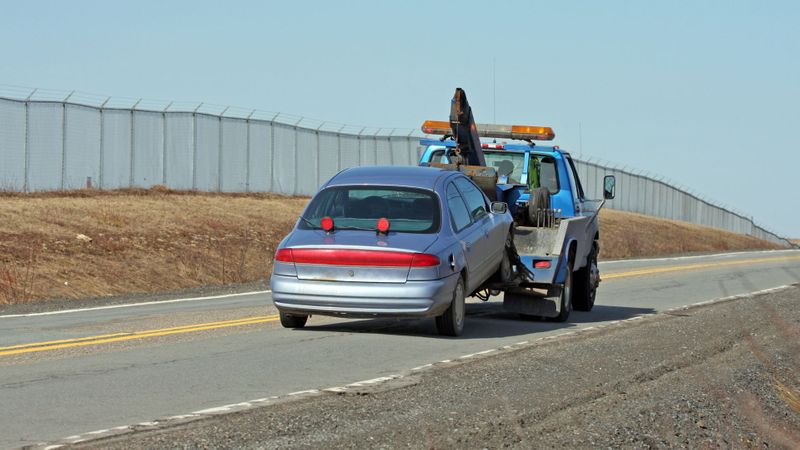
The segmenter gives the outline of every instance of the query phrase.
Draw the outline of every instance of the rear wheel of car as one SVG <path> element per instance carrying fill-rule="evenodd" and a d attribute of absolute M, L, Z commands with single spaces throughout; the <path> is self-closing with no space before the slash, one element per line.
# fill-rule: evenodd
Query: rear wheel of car
<path fill-rule="evenodd" d="M 513 232 L 509 231 L 504 247 L 502 260 L 493 279 L 498 282 L 507 283 L 511 281 L 513 277 L 513 273 L 511 259 L 511 253 L 513 250 Z"/>
<path fill-rule="evenodd" d="M 446 336 L 460 336 L 463 330 L 465 314 L 465 291 L 463 278 L 459 277 L 453 292 L 453 296 L 449 308 L 441 315 L 436 317 L 436 326 L 439 334 Z"/>
<path fill-rule="evenodd" d="M 550 225 L 550 193 L 548 189 L 543 187 L 540 187 L 530 192 L 530 197 L 527 214 L 528 216 L 529 225 L 535 227 L 546 227 Z"/>
<path fill-rule="evenodd" d="M 303 328 L 308 320 L 308 315 L 295 315 L 281 312 L 279 312 L 281 325 L 285 328 Z"/>
<path fill-rule="evenodd" d="M 599 278 L 599 271 L 597 263 L 597 243 L 595 242 L 591 251 L 587 259 L 587 263 L 585 267 L 578 270 L 575 275 L 574 309 L 578 311 L 591 311 L 595 302 L 597 286 Z"/>
<path fill-rule="evenodd" d="M 567 322 L 573 307 L 572 303 L 574 290 L 573 258 L 571 255 L 567 267 L 567 273 L 560 297 L 560 311 L 558 316 L 552 318 L 552 321 L 559 322 Z"/>

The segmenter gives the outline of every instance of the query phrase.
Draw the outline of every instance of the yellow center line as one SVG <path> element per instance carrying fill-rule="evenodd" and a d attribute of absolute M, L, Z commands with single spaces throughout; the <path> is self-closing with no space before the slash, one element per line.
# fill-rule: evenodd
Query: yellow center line
<path fill-rule="evenodd" d="M 178 327 L 150 330 L 128 333 L 121 333 L 114 335 L 104 335 L 66 340 L 35 343 L 9 347 L 0 347 L 0 356 L 4 356 L 86 346 L 127 341 L 131 340 L 210 330 L 271 322 L 279 320 L 279 316 L 273 315 L 271 316 L 259 316 L 228 321 L 214 322 Z"/>
<path fill-rule="evenodd" d="M 6 347 L 0 347 L 0 356 L 5 356 L 46 351 L 95 345 L 171 335 L 250 325 L 278 321 L 279 315 L 257 316 L 231 320 L 188 325 L 168 328 L 108 334 L 77 338 L 23 344 Z M 800 261 L 800 256 L 759 258 L 741 260 L 691 264 L 661 267 L 655 267 L 601 275 L 603 280 L 608 280 L 683 271 L 699 270 L 764 263 L 792 261 Z"/>
<path fill-rule="evenodd" d="M 774 262 L 796 261 L 800 261 L 800 256 L 792 256 L 790 257 L 758 258 L 741 260 L 691 264 L 662 267 L 655 267 L 601 275 L 602 280 L 607 280 L 665 273 L 673 272 L 697 270 L 746 265 Z"/>

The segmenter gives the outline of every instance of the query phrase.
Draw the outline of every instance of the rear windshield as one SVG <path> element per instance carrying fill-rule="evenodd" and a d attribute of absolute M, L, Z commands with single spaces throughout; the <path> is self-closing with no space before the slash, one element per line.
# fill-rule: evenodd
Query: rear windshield
<path fill-rule="evenodd" d="M 304 220 L 300 221 L 299 227 L 305 229 L 319 229 L 321 219 L 327 216 L 333 218 L 335 229 L 354 229 L 375 230 L 378 218 L 387 218 L 390 222 L 390 232 L 415 233 L 434 233 L 439 230 L 440 214 L 438 202 L 433 192 L 419 189 L 392 187 L 358 186 L 341 186 L 326 189 L 317 194 L 312 200 L 305 213 Z"/>

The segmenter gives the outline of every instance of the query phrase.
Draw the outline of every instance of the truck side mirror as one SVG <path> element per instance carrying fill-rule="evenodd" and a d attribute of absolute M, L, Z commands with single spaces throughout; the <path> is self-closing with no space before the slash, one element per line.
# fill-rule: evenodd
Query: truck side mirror
<path fill-rule="evenodd" d="M 507 204 L 503 202 L 492 202 L 491 205 L 491 212 L 495 214 L 504 214 L 507 212 L 508 208 Z"/>
<path fill-rule="evenodd" d="M 611 175 L 604 176 L 603 191 L 603 195 L 604 199 L 609 200 L 614 199 L 615 195 L 615 176 Z"/>

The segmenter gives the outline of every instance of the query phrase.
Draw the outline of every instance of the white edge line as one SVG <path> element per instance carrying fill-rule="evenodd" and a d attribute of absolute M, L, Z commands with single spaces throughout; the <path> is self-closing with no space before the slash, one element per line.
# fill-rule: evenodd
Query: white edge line
<path fill-rule="evenodd" d="M 167 300 L 124 304 L 93 307 L 43 312 L 36 313 L 20 314 L 0 315 L 0 319 L 43 316 L 64 314 L 113 309 L 147 306 L 176 303 L 198 301 L 218 299 L 261 294 L 271 293 L 271 290 L 265 290 L 261 291 L 257 291 L 202 297 L 183 298 Z"/>
<path fill-rule="evenodd" d="M 279 398 L 282 396 L 273 396 L 201 410 L 188 414 L 173 416 L 159 420 L 101 430 L 94 431 L 61 439 L 72 444 L 85 441 L 88 437 L 114 431 L 130 430 L 137 426 L 152 427 L 169 420 L 198 417 L 196 416 L 228 412 L 235 408 L 250 409 L 256 404 Z M 790 289 L 793 285 L 783 285 L 762 290 L 719 298 L 691 304 L 654 313 L 620 320 L 610 321 L 600 325 L 591 326 L 572 331 L 544 337 L 533 340 L 534 344 L 538 342 L 577 334 L 591 330 L 605 328 L 617 324 L 659 315 L 674 310 L 707 305 L 742 298 L 750 298 L 769 293 Z M 293 392 L 285 395 L 284 397 L 317 394 L 325 392 L 338 393 L 347 391 L 351 387 L 362 387 L 366 385 L 376 384 L 405 377 L 405 374 L 394 374 L 344 385 L 322 389 L 312 389 Z M 526 340 L 502 347 L 490 349 L 462 356 L 459 360 L 503 350 L 510 350 L 528 345 L 530 342 Z M 410 369 L 410 372 L 432 367 L 437 363 L 430 363 Z M 62 447 L 66 444 L 47 445 L 43 443 L 45 449 L 53 449 Z M 439 363 L 449 363 L 453 361 L 448 359 L 440 361 Z"/>
<path fill-rule="evenodd" d="M 798 252 L 798 249 L 781 249 L 779 250 L 744 251 L 738 252 L 730 252 L 702 255 L 692 255 L 671 257 L 653 258 L 643 258 L 621 259 L 599 261 L 599 264 L 622 263 L 648 262 L 669 261 L 674 261 L 692 259 L 696 259 L 720 257 L 732 257 L 750 254 L 754 255 L 763 254 L 770 254 L 790 252 Z"/>

